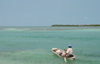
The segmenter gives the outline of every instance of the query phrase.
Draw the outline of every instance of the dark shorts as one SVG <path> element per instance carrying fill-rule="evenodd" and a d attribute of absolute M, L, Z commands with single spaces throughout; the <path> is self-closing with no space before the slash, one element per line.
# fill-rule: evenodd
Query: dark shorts
<path fill-rule="evenodd" d="M 67 58 L 72 57 L 74 56 L 71 54 L 67 54 L 66 56 Z"/>

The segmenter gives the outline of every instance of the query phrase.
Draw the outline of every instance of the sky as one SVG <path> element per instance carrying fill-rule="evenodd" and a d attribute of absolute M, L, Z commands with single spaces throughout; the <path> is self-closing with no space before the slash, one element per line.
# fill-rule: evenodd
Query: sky
<path fill-rule="evenodd" d="M 72 25 L 88 24 L 100 24 L 100 0 L 0 0 L 0 26 L 50 26 L 56 24 L 69 25 L 67 24 L 71 25 L 74 24 Z"/>

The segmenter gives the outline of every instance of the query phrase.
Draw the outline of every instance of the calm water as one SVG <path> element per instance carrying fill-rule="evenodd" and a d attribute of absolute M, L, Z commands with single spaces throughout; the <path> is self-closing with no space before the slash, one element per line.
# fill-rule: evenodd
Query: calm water
<path fill-rule="evenodd" d="M 100 27 L 0 27 L 0 64 L 100 64 L 100 31 Z M 70 43 L 73 47 L 73 53 L 76 57 L 76 59 L 75 61 L 71 60 L 67 60 L 67 63 L 65 63 L 63 59 L 58 57 L 52 53 L 51 49 L 54 47 L 62 49 L 67 49 L 67 48 Z"/>

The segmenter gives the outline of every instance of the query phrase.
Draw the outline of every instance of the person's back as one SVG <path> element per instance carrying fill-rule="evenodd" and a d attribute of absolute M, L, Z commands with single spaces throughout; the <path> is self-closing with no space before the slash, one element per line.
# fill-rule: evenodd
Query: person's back
<path fill-rule="evenodd" d="M 66 53 L 71 54 L 72 54 L 73 51 L 72 48 L 68 48 Z"/>

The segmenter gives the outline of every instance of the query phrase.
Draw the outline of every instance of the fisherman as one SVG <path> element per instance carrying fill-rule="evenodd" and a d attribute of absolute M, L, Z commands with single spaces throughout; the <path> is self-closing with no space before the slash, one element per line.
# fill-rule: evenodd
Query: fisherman
<path fill-rule="evenodd" d="M 72 45 L 68 45 L 68 49 L 66 50 L 67 49 L 62 49 L 67 52 L 65 54 L 64 57 L 70 58 L 68 57 L 73 57 L 72 52 L 73 52 L 72 47 Z"/>

